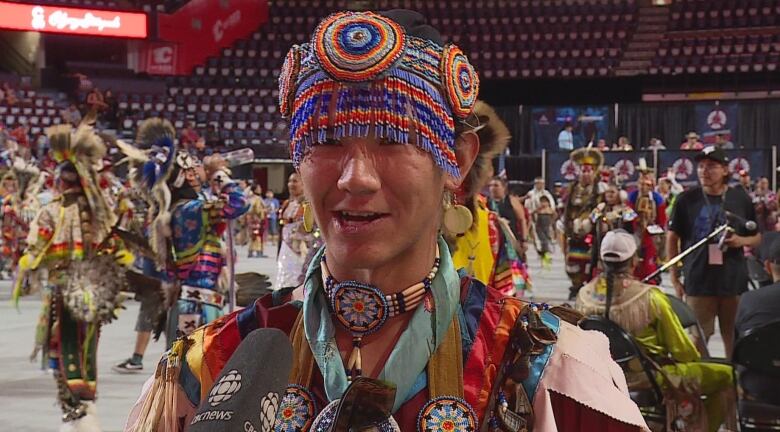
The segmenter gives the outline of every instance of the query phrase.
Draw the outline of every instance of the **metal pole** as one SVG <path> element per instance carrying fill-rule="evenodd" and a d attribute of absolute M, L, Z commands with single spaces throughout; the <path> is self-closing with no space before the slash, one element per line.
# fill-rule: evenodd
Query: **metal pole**
<path fill-rule="evenodd" d="M 546 179 L 545 180 L 545 184 L 547 189 L 551 189 L 550 188 L 547 182 L 548 182 L 546 170 L 546 164 L 547 154 L 546 149 L 542 149 L 542 163 L 541 172 L 542 178 Z"/>
<path fill-rule="evenodd" d="M 670 260 L 651 274 L 644 278 L 641 282 L 645 283 L 659 275 L 678 263 L 687 256 L 716 237 L 724 231 L 731 228 L 727 224 L 723 224 L 717 228 L 707 236 Z"/>
<path fill-rule="evenodd" d="M 227 255 L 228 275 L 229 279 L 228 284 L 229 293 L 228 306 L 228 312 L 231 313 L 234 311 L 236 303 L 235 280 L 235 255 L 233 234 L 234 224 L 234 220 L 228 220 L 227 233 Z"/>
<path fill-rule="evenodd" d="M 778 167 L 777 150 L 777 146 L 772 146 L 772 169 L 771 167 L 772 173 L 772 189 L 776 191 L 777 189 L 777 172 Z"/>

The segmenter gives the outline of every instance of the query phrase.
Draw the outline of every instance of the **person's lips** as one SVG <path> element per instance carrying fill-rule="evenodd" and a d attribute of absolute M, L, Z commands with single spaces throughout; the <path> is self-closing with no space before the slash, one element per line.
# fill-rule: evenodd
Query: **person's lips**
<path fill-rule="evenodd" d="M 375 228 L 384 221 L 388 219 L 390 215 L 389 213 L 360 210 L 338 210 L 333 212 L 333 217 L 334 224 L 337 230 L 343 233 L 350 234 L 357 234 L 365 232 Z"/>

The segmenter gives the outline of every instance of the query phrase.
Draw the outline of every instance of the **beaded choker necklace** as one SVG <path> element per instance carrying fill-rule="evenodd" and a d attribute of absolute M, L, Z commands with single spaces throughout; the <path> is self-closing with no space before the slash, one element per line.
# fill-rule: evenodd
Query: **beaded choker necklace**
<path fill-rule="evenodd" d="M 438 271 L 440 263 L 439 249 L 437 245 L 436 255 L 432 269 L 422 281 L 398 293 L 386 295 L 374 286 L 355 281 L 350 281 L 337 282 L 331 275 L 326 264 L 325 255 L 322 256 L 321 269 L 330 308 L 339 323 L 353 335 L 353 349 L 345 368 L 349 380 L 362 375 L 362 358 L 361 354 L 362 338 L 367 335 L 378 331 L 388 319 L 413 310 L 422 302 L 425 296 L 431 289 L 431 284 Z"/>

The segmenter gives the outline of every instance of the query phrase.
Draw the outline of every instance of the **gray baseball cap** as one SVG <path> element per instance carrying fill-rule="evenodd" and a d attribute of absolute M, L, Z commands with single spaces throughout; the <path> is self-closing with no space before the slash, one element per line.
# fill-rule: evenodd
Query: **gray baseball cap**
<path fill-rule="evenodd" d="M 601 241 L 600 252 L 601 259 L 606 262 L 621 262 L 626 261 L 635 255 L 637 248 L 636 242 L 633 236 L 624 230 L 620 229 L 616 229 L 607 233 Z"/>

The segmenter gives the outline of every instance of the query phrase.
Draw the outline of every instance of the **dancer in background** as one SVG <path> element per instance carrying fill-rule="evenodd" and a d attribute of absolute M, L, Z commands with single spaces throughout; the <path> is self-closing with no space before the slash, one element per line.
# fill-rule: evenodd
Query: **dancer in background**
<path fill-rule="evenodd" d="M 280 246 L 277 259 L 277 272 L 273 289 L 280 289 L 285 287 L 296 286 L 300 284 L 304 275 L 304 263 L 314 240 L 312 232 L 314 228 L 313 224 L 307 227 L 304 222 L 305 199 L 301 182 L 298 173 L 292 173 L 288 179 L 288 186 L 289 198 L 281 205 L 280 214 L 281 233 Z"/>
<path fill-rule="evenodd" d="M 108 204 L 108 191 L 100 187 L 105 183 L 96 169 L 107 148 L 90 126 L 81 126 L 75 131 L 68 125 L 49 128 L 49 135 L 55 160 L 59 163 L 54 177 L 58 198 L 41 208 L 35 219 L 36 233 L 20 263 L 20 271 L 26 273 L 48 270 L 48 283 L 51 287 L 50 303 L 43 305 L 47 311 L 45 351 L 57 385 L 59 402 L 63 412 L 63 431 L 88 432 L 101 431 L 94 406 L 97 383 L 97 347 L 101 326 L 114 318 L 124 280 L 124 269 L 132 263 L 133 257 L 111 233 L 118 218 Z M 14 294 L 15 299 L 21 294 L 23 275 L 19 275 Z"/>

